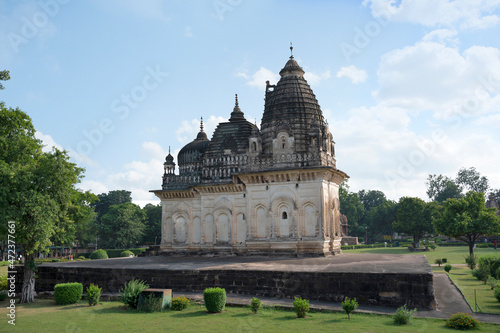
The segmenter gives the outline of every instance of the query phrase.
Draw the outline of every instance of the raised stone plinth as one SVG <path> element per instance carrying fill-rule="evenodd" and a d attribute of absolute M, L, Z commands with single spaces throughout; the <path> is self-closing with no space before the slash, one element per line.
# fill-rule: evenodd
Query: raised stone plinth
<path fill-rule="evenodd" d="M 144 280 L 153 288 L 168 288 L 174 291 L 200 292 L 209 287 L 223 287 L 229 293 L 282 298 L 291 298 L 298 296 L 312 300 L 341 302 L 345 297 L 356 298 L 360 304 L 391 306 L 400 306 L 407 304 L 410 308 L 429 309 L 435 307 L 432 270 L 425 256 L 365 254 L 343 254 L 343 255 L 318 258 L 254 257 L 165 257 L 119 258 L 102 260 L 55 263 L 45 263 L 38 267 L 38 277 L 35 287 L 37 291 L 51 291 L 57 283 L 77 281 L 83 283 L 86 288 L 91 282 L 103 288 L 103 292 L 117 292 L 128 281 L 134 279 Z M 22 282 L 22 269 L 17 278 Z"/>

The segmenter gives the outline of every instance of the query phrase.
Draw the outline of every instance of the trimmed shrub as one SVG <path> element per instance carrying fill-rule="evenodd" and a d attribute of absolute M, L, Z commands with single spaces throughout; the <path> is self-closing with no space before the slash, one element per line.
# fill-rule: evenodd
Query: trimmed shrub
<path fill-rule="evenodd" d="M 471 255 L 469 255 L 465 256 L 465 261 L 468 267 L 472 270 L 474 270 L 476 268 L 477 262 L 477 256 L 473 254 Z"/>
<path fill-rule="evenodd" d="M 447 263 L 447 258 L 442 258 L 442 263 Z"/>
<path fill-rule="evenodd" d="M 449 273 L 451 271 L 452 267 L 452 266 L 451 264 L 447 264 L 444 266 L 444 270 Z"/>
<path fill-rule="evenodd" d="M 149 285 L 143 281 L 134 279 L 130 281 L 125 284 L 123 289 L 120 290 L 121 297 L 120 300 L 123 303 L 133 309 L 137 308 L 139 297 L 142 291 L 149 288 Z"/>
<path fill-rule="evenodd" d="M 295 299 L 293 303 L 294 307 L 294 311 L 296 312 L 298 318 L 304 318 L 306 314 L 309 310 L 309 300 L 295 297 Z"/>
<path fill-rule="evenodd" d="M 8 288 L 8 284 L 7 275 L 0 275 L 0 291 L 5 290 L 9 289 Z"/>
<path fill-rule="evenodd" d="M 78 260 L 84 260 L 87 258 L 85 256 L 81 255 L 78 257 Z"/>
<path fill-rule="evenodd" d="M 158 297 L 153 294 L 155 293 L 147 293 L 147 295 L 141 294 L 139 303 L 138 308 L 139 311 L 151 313 L 154 312 L 161 312 L 163 311 L 162 302 L 163 301 L 162 297 Z"/>
<path fill-rule="evenodd" d="M 254 314 L 256 314 L 258 311 L 261 305 L 261 301 L 258 298 L 254 297 L 251 302 L 251 309 Z"/>
<path fill-rule="evenodd" d="M 8 291 L 6 290 L 1 290 L 0 293 L 0 301 L 6 300 L 8 297 Z"/>
<path fill-rule="evenodd" d="M 124 250 L 126 251 L 122 251 L 120 255 L 120 257 L 127 257 L 134 256 L 134 253 L 128 250 Z"/>
<path fill-rule="evenodd" d="M 90 259 L 94 260 L 95 259 L 108 259 L 108 255 L 106 251 L 102 249 L 99 249 L 95 251 L 90 255 Z"/>
<path fill-rule="evenodd" d="M 454 329 L 465 330 L 467 330 L 476 329 L 480 327 L 480 323 L 470 315 L 469 314 L 461 313 L 456 313 L 449 317 L 451 318 L 446 320 L 446 327 Z"/>
<path fill-rule="evenodd" d="M 437 259 L 435 259 L 435 264 L 438 264 L 439 268 L 442 263 L 443 265 L 443 260 L 439 258 Z"/>
<path fill-rule="evenodd" d="M 176 297 L 178 298 L 174 298 L 171 300 L 170 309 L 177 311 L 181 311 L 189 307 L 191 303 L 190 300 L 184 297 Z"/>
<path fill-rule="evenodd" d="M 73 283 L 66 283 L 56 284 L 54 288 L 54 298 L 57 304 L 62 305 L 73 304 L 78 302 L 82 298 L 83 290 L 83 284 L 75 282 Z"/>
<path fill-rule="evenodd" d="M 434 251 L 437 247 L 437 245 L 433 243 L 432 242 L 429 246 L 432 251 Z"/>
<path fill-rule="evenodd" d="M 486 284 L 487 281 L 489 276 L 489 272 L 488 271 L 484 269 L 478 268 L 479 269 L 475 269 L 472 271 L 472 275 L 477 279 L 484 282 Z"/>
<path fill-rule="evenodd" d="M 94 306 L 98 304 L 100 299 L 100 297 L 102 290 L 99 286 L 92 283 L 86 290 L 86 298 L 88 302 L 89 306 Z"/>
<path fill-rule="evenodd" d="M 498 286 L 495 286 L 494 291 L 494 295 L 496 299 L 500 302 L 500 285 L 496 285 Z"/>
<path fill-rule="evenodd" d="M 51 262 L 58 262 L 61 260 L 59 259 L 52 259 Z"/>
<path fill-rule="evenodd" d="M 206 288 L 204 291 L 204 300 L 205 306 L 208 312 L 213 313 L 218 313 L 224 310 L 226 301 L 226 293 L 225 289 L 216 287 L 218 288 Z"/>
<path fill-rule="evenodd" d="M 342 303 L 342 307 L 348 316 L 349 321 L 350 320 L 350 316 L 351 312 L 352 312 L 358 308 L 358 303 L 356 300 L 356 298 L 350 299 L 346 297 Z"/>
<path fill-rule="evenodd" d="M 393 320 L 394 324 L 399 325 L 406 325 L 410 323 L 412 315 L 418 309 L 414 308 L 413 310 L 407 308 L 406 303 L 404 306 L 400 307 L 396 310 L 396 313 Z"/>

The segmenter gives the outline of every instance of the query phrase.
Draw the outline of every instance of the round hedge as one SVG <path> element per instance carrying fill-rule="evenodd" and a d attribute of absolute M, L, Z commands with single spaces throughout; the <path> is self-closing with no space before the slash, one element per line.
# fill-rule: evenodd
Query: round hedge
<path fill-rule="evenodd" d="M 68 283 L 56 284 L 54 288 L 54 298 L 57 304 L 62 305 L 73 304 L 78 302 L 82 298 L 83 290 L 83 284 L 75 282 L 73 283 Z"/>
<path fill-rule="evenodd" d="M 221 288 L 206 288 L 204 291 L 204 302 L 208 312 L 213 313 L 218 313 L 224 310 L 226 301 L 226 293 L 225 289 Z"/>
<path fill-rule="evenodd" d="M 90 259 L 108 259 L 108 256 L 106 251 L 102 249 L 99 249 L 95 251 L 90 255 Z"/>
<path fill-rule="evenodd" d="M 133 252 L 128 250 L 125 250 L 121 252 L 120 257 L 127 257 L 134 256 L 134 253 Z"/>

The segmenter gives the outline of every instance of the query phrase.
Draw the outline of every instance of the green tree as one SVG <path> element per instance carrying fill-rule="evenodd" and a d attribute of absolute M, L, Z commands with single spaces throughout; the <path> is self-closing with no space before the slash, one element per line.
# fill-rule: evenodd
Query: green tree
<path fill-rule="evenodd" d="M 20 303 L 34 302 L 35 270 L 34 259 L 36 252 L 43 251 L 51 244 L 51 239 L 58 230 L 58 224 L 68 218 L 68 208 L 70 204 L 70 198 L 75 185 L 82 176 L 83 170 L 69 161 L 69 157 L 66 152 L 55 149 L 48 153 L 42 152 L 42 144 L 35 136 L 35 129 L 29 116 L 25 113 L 18 109 L 6 108 L 3 102 L 0 102 L 0 212 L 0 225 L 6 225 L 8 221 L 15 221 L 14 233 L 16 246 L 22 248 L 25 259 L 24 274 Z"/>
<path fill-rule="evenodd" d="M 365 228 L 359 225 L 359 221 L 360 221 L 364 214 L 364 207 L 362 203 L 359 198 L 357 193 L 350 192 L 347 182 L 343 182 L 339 188 L 339 192 L 340 212 L 346 216 L 349 224 L 350 234 L 357 236 L 363 236 Z"/>
<path fill-rule="evenodd" d="M 98 201 L 92 204 L 95 210 L 98 215 L 98 221 L 105 214 L 108 212 L 109 208 L 113 205 L 118 205 L 129 202 L 132 202 L 131 193 L 130 191 L 122 190 L 114 190 L 107 193 L 98 194 Z"/>
<path fill-rule="evenodd" d="M 145 225 L 145 231 L 143 240 L 143 244 L 154 244 L 161 239 L 161 223 L 162 209 L 161 205 L 156 205 L 148 204 L 142 208 L 146 216 Z"/>
<path fill-rule="evenodd" d="M 489 182 L 486 176 L 481 176 L 479 172 L 474 167 L 469 168 L 461 168 L 458 173 L 455 182 L 467 191 L 471 191 L 478 192 L 487 193 L 489 186 Z"/>
<path fill-rule="evenodd" d="M 358 191 L 358 196 L 361 202 L 363 203 L 365 212 L 372 208 L 379 206 L 383 204 L 387 201 L 387 199 L 385 195 L 382 191 L 374 190 L 362 190 Z"/>
<path fill-rule="evenodd" d="M 443 204 L 442 216 L 433 219 L 433 223 L 434 227 L 438 233 L 451 237 L 462 240 L 468 243 L 469 249 L 469 254 L 473 256 L 474 248 L 474 244 L 481 235 L 495 235 L 500 234 L 500 217 L 495 215 L 495 209 L 491 208 L 486 208 L 485 203 L 485 198 L 482 192 L 478 193 L 470 190 L 462 199 L 448 199 Z"/>
<path fill-rule="evenodd" d="M 72 235 L 74 235 L 70 244 L 75 244 L 77 248 L 85 247 L 90 243 L 94 241 L 98 231 L 96 221 L 97 223 L 97 214 L 91 205 L 98 200 L 97 196 L 89 191 L 74 190 L 69 211 L 70 220 L 73 221 L 72 227 Z"/>
<path fill-rule="evenodd" d="M 440 175 L 429 175 L 426 182 L 427 188 L 427 194 L 432 201 L 440 202 L 444 202 L 447 198 L 454 198 L 458 199 L 462 196 L 461 194 L 462 190 L 460 186 L 456 182 L 450 178 L 446 176 Z"/>
<path fill-rule="evenodd" d="M 101 217 L 100 237 L 103 247 L 118 248 L 127 248 L 136 246 L 141 241 L 144 234 L 146 214 L 138 205 L 128 202 L 118 205 L 114 205 L 109 208 L 108 212 Z"/>
<path fill-rule="evenodd" d="M 425 234 L 433 232 L 432 219 L 432 212 L 436 205 L 430 205 L 421 199 L 414 197 L 402 197 L 399 202 L 399 207 L 397 213 L 397 219 L 393 226 L 394 231 L 401 232 L 413 236 L 415 247 L 419 247 L 419 241 Z"/>
<path fill-rule="evenodd" d="M 4 70 L 0 71 L 0 81 L 5 81 L 9 80 L 10 78 L 10 74 L 8 70 Z M 0 90 L 1 90 L 5 89 L 2 83 L 0 82 Z"/>
<path fill-rule="evenodd" d="M 369 227 L 373 232 L 374 237 L 385 235 L 392 235 L 393 232 L 392 227 L 393 223 L 396 222 L 397 218 L 398 203 L 391 200 L 386 200 L 385 202 L 375 207 L 370 208 L 368 212 L 365 215 L 363 219 Z"/>

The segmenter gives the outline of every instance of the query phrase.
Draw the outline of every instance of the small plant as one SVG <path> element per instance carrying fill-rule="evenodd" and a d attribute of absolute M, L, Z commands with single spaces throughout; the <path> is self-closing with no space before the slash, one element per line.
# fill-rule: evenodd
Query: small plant
<path fill-rule="evenodd" d="M 170 309 L 173 310 L 177 311 L 181 311 L 189 307 L 190 305 L 190 300 L 184 297 L 176 297 L 178 298 L 173 298 L 170 305 Z"/>
<path fill-rule="evenodd" d="M 8 288 L 8 284 L 7 275 L 0 275 L 0 291 L 5 290 L 9 289 Z"/>
<path fill-rule="evenodd" d="M 95 251 L 90 255 L 90 259 L 94 260 L 95 259 L 108 259 L 108 255 L 106 251 L 102 249 L 99 249 Z"/>
<path fill-rule="evenodd" d="M 143 293 L 142 296 L 143 297 L 139 303 L 138 308 L 139 311 L 151 313 L 154 312 L 162 312 L 163 310 L 162 301 L 163 301 L 161 297 L 158 297 L 153 294 L 155 293 L 148 293 L 145 297 Z"/>
<path fill-rule="evenodd" d="M 73 283 L 66 283 L 56 284 L 54 288 L 54 298 L 57 304 L 62 305 L 73 304 L 78 302 L 82 298 L 83 290 L 83 284 L 75 282 Z"/>
<path fill-rule="evenodd" d="M 496 285 L 494 289 L 494 295 L 496 299 L 500 302 L 500 285 Z"/>
<path fill-rule="evenodd" d="M 120 290 L 121 297 L 120 300 L 123 303 L 133 309 L 137 308 L 139 297 L 142 291 L 149 288 L 149 285 L 143 281 L 139 280 L 132 280 L 125 284 L 123 289 Z"/>
<path fill-rule="evenodd" d="M 124 251 L 122 251 L 120 255 L 120 257 L 130 257 L 132 256 L 133 258 L 134 254 L 132 251 L 126 250 Z"/>
<path fill-rule="evenodd" d="M 411 309 L 407 309 L 406 304 L 403 306 L 398 308 L 396 311 L 393 322 L 397 325 L 406 325 L 410 323 L 412 315 L 417 310 L 416 308 L 412 310 Z"/>
<path fill-rule="evenodd" d="M 94 306 L 98 304 L 100 299 L 100 297 L 102 290 L 99 286 L 92 283 L 86 290 L 86 298 L 89 304 L 89 306 Z"/>
<path fill-rule="evenodd" d="M 211 313 L 218 313 L 224 310 L 226 301 L 226 293 L 225 289 L 221 288 L 206 288 L 204 291 L 204 301 L 207 311 Z"/>
<path fill-rule="evenodd" d="M 254 314 L 256 314 L 258 311 L 261 305 L 261 301 L 258 298 L 254 297 L 251 302 L 251 309 Z"/>
<path fill-rule="evenodd" d="M 465 261 L 468 267 L 472 270 L 474 270 L 476 268 L 477 262 L 477 256 L 473 254 L 471 255 L 469 255 L 465 256 Z"/>
<path fill-rule="evenodd" d="M 442 262 L 445 263 L 447 263 L 447 258 L 442 258 Z"/>
<path fill-rule="evenodd" d="M 475 269 L 472 271 L 472 275 L 477 279 L 484 282 L 484 284 L 486 284 L 489 276 L 489 272 L 487 270 L 479 268 L 480 269 Z"/>
<path fill-rule="evenodd" d="M 434 251 L 437 247 L 437 245 L 433 243 L 432 242 L 429 246 L 432 251 Z"/>
<path fill-rule="evenodd" d="M 309 310 L 309 300 L 295 297 L 295 299 L 293 303 L 294 307 L 294 311 L 296 312 L 298 318 L 304 318 L 306 314 Z"/>
<path fill-rule="evenodd" d="M 467 330 L 476 329 L 480 327 L 480 323 L 470 315 L 469 314 L 461 313 L 454 313 L 450 318 L 446 320 L 446 327 L 454 329 L 463 330 Z"/>
<path fill-rule="evenodd" d="M 452 266 L 451 264 L 447 264 L 444 266 L 444 270 L 448 273 L 451 271 L 452 267 Z"/>
<path fill-rule="evenodd" d="M 346 297 L 342 303 L 342 307 L 348 316 L 349 321 L 350 319 L 350 315 L 353 311 L 357 309 L 359 304 L 358 303 L 356 300 L 356 298 L 350 299 Z"/>
<path fill-rule="evenodd" d="M 78 257 L 78 260 L 85 260 L 86 258 L 86 257 L 82 255 Z"/>
<path fill-rule="evenodd" d="M 487 280 L 487 284 L 491 287 L 491 291 L 492 290 L 495 288 L 499 281 L 493 277 L 491 276 L 489 276 Z"/>
<path fill-rule="evenodd" d="M 443 260 L 439 258 L 437 259 L 435 259 L 435 264 L 438 264 L 439 268 L 442 263 L 443 265 Z"/>

